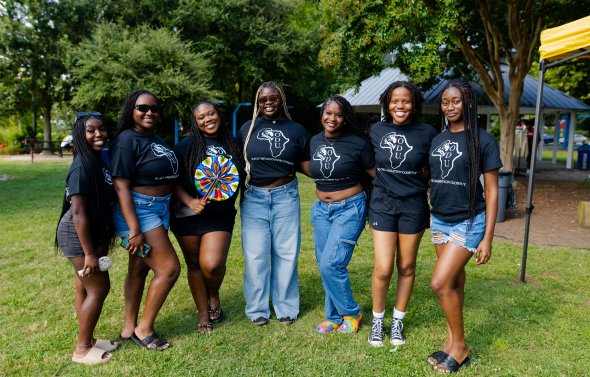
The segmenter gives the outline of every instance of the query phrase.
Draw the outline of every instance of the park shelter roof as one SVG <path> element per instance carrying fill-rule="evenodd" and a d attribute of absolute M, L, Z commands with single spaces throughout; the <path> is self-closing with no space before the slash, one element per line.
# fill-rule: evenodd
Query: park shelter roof
<path fill-rule="evenodd" d="M 540 60 L 558 60 L 567 58 L 579 53 L 590 50 L 590 15 L 572 22 L 553 28 L 544 30 L 541 34 Z M 584 57 L 590 57 L 587 53 Z"/>
<path fill-rule="evenodd" d="M 358 112 L 380 113 L 379 96 L 393 81 L 409 80 L 407 76 L 400 72 L 398 68 L 391 67 L 385 69 L 379 74 L 362 81 L 359 87 L 351 87 L 342 94 Z M 589 111 L 590 107 L 576 99 L 544 83 L 543 107 L 545 112 L 554 111 Z M 538 80 L 527 74 L 524 83 L 524 87 L 520 105 L 521 114 L 534 113 L 537 92 Z M 424 93 L 424 113 L 438 113 L 438 100 L 447 81 L 443 79 Z M 497 111 L 481 87 L 474 84 L 474 88 L 478 98 L 479 107 L 478 112 L 482 114 L 497 114 Z M 510 91 L 510 83 L 508 77 L 508 65 L 502 65 L 502 72 L 505 86 L 504 100 L 507 104 Z"/>

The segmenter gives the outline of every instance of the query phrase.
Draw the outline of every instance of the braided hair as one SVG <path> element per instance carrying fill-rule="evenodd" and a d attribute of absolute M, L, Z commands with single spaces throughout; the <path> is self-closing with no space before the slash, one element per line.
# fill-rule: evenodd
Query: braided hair
<path fill-rule="evenodd" d="M 457 89 L 461 93 L 462 107 L 462 117 L 464 124 L 464 132 L 468 153 L 468 188 L 469 216 L 470 222 L 475 216 L 475 212 L 478 182 L 480 174 L 479 159 L 480 161 L 479 152 L 478 125 L 477 120 L 477 100 L 476 95 L 473 89 L 467 81 L 463 79 L 455 79 L 448 82 L 443 89 L 441 93 L 441 103 L 442 101 L 442 94 L 448 89 L 452 87 Z M 444 129 L 446 125 L 446 119 L 443 114 L 442 119 Z M 438 108 L 441 109 L 440 103 Z"/>
<path fill-rule="evenodd" d="M 281 86 L 277 83 L 273 81 L 268 81 L 261 84 L 256 93 L 255 98 L 252 120 L 246 137 L 244 143 L 243 152 L 243 156 L 245 164 L 246 179 L 245 182 L 246 184 L 250 179 L 250 164 L 247 155 L 247 147 L 256 121 L 259 116 L 258 98 L 261 91 L 265 88 L 272 88 L 278 91 L 281 97 L 282 101 L 282 107 L 281 111 L 283 116 L 291 120 L 286 103 L 286 97 L 284 91 Z"/>
<path fill-rule="evenodd" d="M 382 93 L 379 98 L 382 111 L 382 120 L 389 123 L 393 123 L 393 118 L 389 111 L 389 105 L 391 100 L 392 92 L 396 89 L 400 87 L 406 88 L 410 91 L 412 100 L 412 113 L 410 119 L 411 123 L 420 118 L 422 114 L 422 105 L 424 101 L 424 98 L 420 90 L 413 84 L 407 81 L 395 81 L 386 88 Z"/>
<path fill-rule="evenodd" d="M 103 172 L 104 167 L 99 153 L 95 152 L 88 143 L 85 136 L 86 130 L 86 122 L 91 119 L 103 120 L 97 115 L 87 115 L 89 116 L 80 117 L 74 122 L 72 134 L 73 135 L 74 157 L 79 157 L 81 161 L 82 167 L 87 179 L 86 206 L 86 213 L 90 223 L 89 227 L 92 241 L 96 244 L 107 249 L 113 244 L 115 233 L 112 217 L 112 205 L 109 190 L 105 190 L 105 176 Z M 62 207 L 57 226 L 65 214 L 71 207 L 71 204 L 64 192 Z M 57 230 L 56 232 L 55 244 L 57 247 Z"/>
<path fill-rule="evenodd" d="M 320 115 L 323 116 L 324 110 L 327 105 L 332 102 L 338 104 L 339 108 L 343 115 L 344 119 L 343 129 L 351 131 L 365 140 L 371 146 L 371 142 L 369 138 L 369 131 L 366 127 L 362 127 L 358 121 L 352 106 L 346 98 L 336 95 L 337 96 L 332 96 L 326 99 L 321 106 Z M 367 201 L 369 201 L 372 190 L 372 177 L 363 170 L 361 178 L 361 183 L 367 196 Z"/>
<path fill-rule="evenodd" d="M 135 91 L 134 91 L 128 95 L 119 113 L 118 117 L 118 121 L 115 133 L 115 137 L 125 130 L 129 129 L 134 127 L 134 123 L 133 116 L 134 107 L 139 97 L 144 94 L 152 96 L 156 101 L 159 105 L 159 101 L 155 95 L 149 91 L 145 89 L 140 89 Z"/>
<path fill-rule="evenodd" d="M 193 196 L 197 197 L 197 191 L 194 184 L 194 173 L 199 164 L 206 158 L 206 147 L 204 137 L 198 128 L 195 115 L 195 111 L 200 105 L 205 104 L 212 106 L 217 113 L 219 118 L 219 135 L 223 144 L 229 150 L 227 151 L 232 157 L 232 159 L 242 176 L 244 169 L 244 162 L 241 150 L 232 135 L 226 127 L 220 111 L 214 103 L 205 100 L 199 102 L 193 109 L 191 119 L 190 139 L 187 151 L 184 155 L 184 171 L 182 186 Z"/>

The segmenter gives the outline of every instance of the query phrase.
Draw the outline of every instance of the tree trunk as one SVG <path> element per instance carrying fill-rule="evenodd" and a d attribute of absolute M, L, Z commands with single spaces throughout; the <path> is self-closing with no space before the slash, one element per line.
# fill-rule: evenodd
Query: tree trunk
<path fill-rule="evenodd" d="M 42 154 L 46 155 L 53 154 L 52 142 L 51 135 L 51 105 L 46 105 L 43 110 L 44 120 L 44 138 Z"/>
<path fill-rule="evenodd" d="M 501 137 L 500 144 L 500 156 L 503 163 L 503 170 L 513 170 L 513 153 L 515 137 L 515 129 L 519 114 L 519 110 L 517 106 L 516 111 L 504 107 L 500 110 L 499 108 Z"/>

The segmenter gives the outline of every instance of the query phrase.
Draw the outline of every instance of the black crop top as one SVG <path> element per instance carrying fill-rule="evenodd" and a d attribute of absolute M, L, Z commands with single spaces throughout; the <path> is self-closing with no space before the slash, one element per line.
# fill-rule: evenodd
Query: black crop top
<path fill-rule="evenodd" d="M 340 191 L 354 186 L 360 182 L 363 172 L 375 166 L 374 154 L 371 145 L 361 137 L 353 132 L 344 130 L 336 139 L 325 139 L 323 131 L 312 137 L 310 144 L 310 149 L 311 155 L 310 166 L 311 174 L 319 191 L 326 192 Z"/>
<path fill-rule="evenodd" d="M 250 184 L 254 186 L 265 186 L 281 178 L 294 174 L 299 163 L 310 159 L 309 152 L 309 138 L 307 132 L 303 126 L 289 119 L 271 120 L 260 116 L 256 121 L 247 148 L 247 155 L 250 165 Z M 250 126 L 251 120 L 243 124 L 238 134 L 238 141 L 243 148 Z"/>
<path fill-rule="evenodd" d="M 110 149 L 110 157 L 113 177 L 118 177 L 129 179 L 132 187 L 141 186 L 152 186 L 175 181 L 179 175 L 179 164 L 175 154 L 164 142 L 162 139 L 155 135 L 146 135 L 129 129 L 120 133 Z"/>

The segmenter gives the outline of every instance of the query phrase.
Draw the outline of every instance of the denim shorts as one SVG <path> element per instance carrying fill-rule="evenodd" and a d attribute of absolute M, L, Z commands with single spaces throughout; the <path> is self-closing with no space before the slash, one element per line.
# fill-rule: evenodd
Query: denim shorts
<path fill-rule="evenodd" d="M 432 242 L 435 244 L 446 244 L 449 240 L 461 247 L 465 248 L 474 253 L 476 252 L 478 246 L 482 240 L 485 233 L 486 225 L 486 215 L 485 211 L 483 211 L 474 217 L 469 228 L 469 219 L 463 221 L 452 223 L 448 223 L 432 215 L 431 216 L 431 220 Z"/>
<path fill-rule="evenodd" d="M 136 212 L 137 217 L 139 221 L 142 233 L 145 233 L 162 225 L 166 231 L 169 227 L 170 214 L 169 206 L 171 194 L 163 197 L 150 196 L 141 194 L 131 191 Z M 129 234 L 130 230 L 122 213 L 118 202 L 114 209 L 114 222 L 117 236 L 121 237 Z"/>

